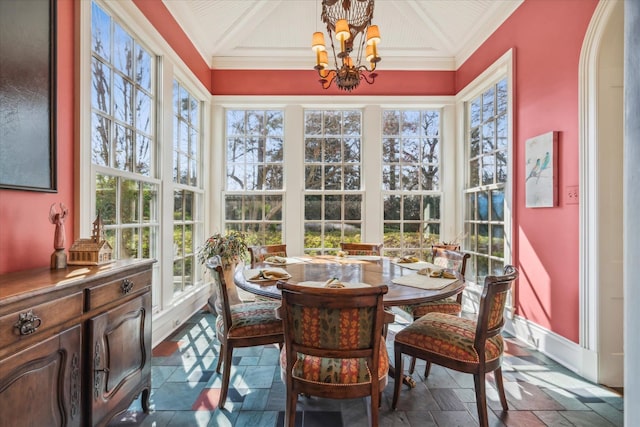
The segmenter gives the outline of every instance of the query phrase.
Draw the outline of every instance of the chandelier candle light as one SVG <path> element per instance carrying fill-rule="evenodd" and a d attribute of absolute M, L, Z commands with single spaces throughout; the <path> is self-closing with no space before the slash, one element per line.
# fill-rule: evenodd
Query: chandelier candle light
<path fill-rule="evenodd" d="M 314 32 L 312 40 L 312 49 L 316 54 L 316 63 L 315 68 L 321 78 L 319 81 L 324 89 L 328 89 L 334 81 L 339 89 L 349 91 L 356 89 L 362 79 L 369 84 L 373 83 L 377 75 L 375 71 L 376 65 L 381 59 L 378 55 L 377 46 L 381 40 L 378 25 L 371 25 L 373 16 L 374 0 L 323 0 L 321 17 L 327 28 L 335 65 L 333 69 L 329 69 L 329 60 L 323 32 Z M 336 53 L 332 35 L 340 42 L 339 53 Z M 363 54 L 366 61 L 370 65 L 363 64 Z"/>

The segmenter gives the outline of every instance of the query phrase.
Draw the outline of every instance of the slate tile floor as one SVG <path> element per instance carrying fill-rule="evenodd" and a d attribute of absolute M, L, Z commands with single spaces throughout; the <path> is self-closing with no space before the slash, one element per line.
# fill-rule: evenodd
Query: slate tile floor
<path fill-rule="evenodd" d="M 127 411 L 112 421 L 110 427 L 141 426 L 239 426 L 263 427 L 282 426 L 285 401 L 285 389 L 280 377 L 277 346 L 273 345 L 234 350 L 231 384 L 225 409 L 216 408 L 222 377 L 215 373 L 219 347 L 214 331 L 214 315 L 200 311 L 170 337 L 153 349 L 151 408 L 150 414 L 143 414 L 138 398 Z M 623 397 L 615 391 L 589 382 L 540 353 L 508 337 L 503 368 L 509 411 L 503 412 L 491 377 L 487 388 L 490 426 L 623 426 Z M 380 412 L 380 426 L 408 427 L 441 426 L 478 426 L 472 375 L 454 372 L 434 365 L 427 381 L 423 379 L 424 363 L 419 362 L 413 377 L 418 385 L 413 390 L 403 386 L 397 411 L 390 410 L 393 388 L 393 378 L 384 390 Z M 339 400 L 299 397 L 296 426 L 360 427 L 368 425 L 366 399 Z M 399 330 L 408 322 L 396 313 L 396 323 L 391 325 L 387 345 L 392 350 L 394 332 Z"/>

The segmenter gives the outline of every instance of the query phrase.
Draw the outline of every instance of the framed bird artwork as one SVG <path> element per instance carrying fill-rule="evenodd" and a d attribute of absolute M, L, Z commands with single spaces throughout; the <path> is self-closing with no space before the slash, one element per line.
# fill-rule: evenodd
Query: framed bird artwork
<path fill-rule="evenodd" d="M 557 156 L 558 132 L 552 131 L 526 140 L 525 151 L 525 183 L 526 207 L 534 208 L 547 207 L 553 207 L 557 205 L 558 194 L 557 183 Z"/>

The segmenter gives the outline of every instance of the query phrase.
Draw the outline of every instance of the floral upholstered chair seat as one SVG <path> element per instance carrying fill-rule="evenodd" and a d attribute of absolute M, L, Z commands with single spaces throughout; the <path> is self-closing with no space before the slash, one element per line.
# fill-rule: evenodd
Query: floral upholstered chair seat
<path fill-rule="evenodd" d="M 228 337 L 246 337 L 259 336 L 282 333 L 282 321 L 276 317 L 276 311 L 280 305 L 279 301 L 261 301 L 261 302 L 237 304 L 230 307 L 231 320 L 232 324 L 227 334 Z M 216 320 L 216 329 L 219 334 L 225 334 L 223 316 L 219 315 Z"/>
<path fill-rule="evenodd" d="M 297 353 L 297 358 L 292 370 L 292 375 L 299 380 L 310 382 L 347 385 L 351 385 L 367 383 L 371 382 L 371 373 L 364 358 L 346 359 L 324 358 Z M 380 358 L 378 370 L 378 379 L 382 379 L 388 375 L 389 361 L 386 346 L 381 342 L 379 354 Z M 280 358 L 282 372 L 286 372 L 286 349 L 283 348 Z"/>
<path fill-rule="evenodd" d="M 477 325 L 475 321 L 441 313 L 433 312 L 415 321 L 396 334 L 395 338 L 396 342 L 419 348 L 454 359 L 470 363 L 479 363 L 479 358 L 474 346 Z M 502 335 L 497 335 L 488 339 L 485 348 L 485 361 L 491 361 L 500 357 L 504 347 Z"/>

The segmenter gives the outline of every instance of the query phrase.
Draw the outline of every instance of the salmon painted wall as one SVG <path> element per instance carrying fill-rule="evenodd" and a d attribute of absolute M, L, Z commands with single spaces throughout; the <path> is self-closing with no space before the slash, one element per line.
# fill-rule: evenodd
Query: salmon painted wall
<path fill-rule="evenodd" d="M 455 71 L 398 71 L 390 70 L 380 71 L 373 85 L 362 82 L 353 92 L 348 92 L 337 89 L 333 83 L 327 91 L 321 86 L 317 72 L 312 70 L 262 70 L 258 72 L 254 70 L 212 70 L 212 94 L 217 95 L 324 95 L 332 96 L 336 95 L 345 96 L 353 95 L 368 96 L 420 96 L 455 95 Z M 381 69 L 384 63 L 380 65 Z"/>
<path fill-rule="evenodd" d="M 598 0 L 526 0 L 512 15 L 457 71 L 457 91 L 462 89 L 493 62 L 510 48 L 515 49 L 514 162 L 514 262 L 521 272 L 515 295 L 517 314 L 574 342 L 579 342 L 579 206 L 567 204 L 565 195 L 567 186 L 579 185 L 578 73 L 579 58 L 585 34 Z M 525 208 L 525 140 L 550 131 L 559 131 L 558 168 L 559 206 L 552 208 Z"/>
<path fill-rule="evenodd" d="M 55 226 L 49 222 L 48 215 L 51 204 L 62 202 L 71 210 L 65 224 L 66 248 L 73 244 L 74 204 L 73 194 L 74 164 L 73 160 L 74 134 L 74 56 L 74 6 L 71 0 L 58 0 L 57 9 L 57 164 L 58 193 L 46 193 L 10 190 L 0 190 L 0 274 L 29 268 L 50 266 L 50 255 L 54 252 L 53 245 Z"/>

